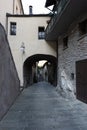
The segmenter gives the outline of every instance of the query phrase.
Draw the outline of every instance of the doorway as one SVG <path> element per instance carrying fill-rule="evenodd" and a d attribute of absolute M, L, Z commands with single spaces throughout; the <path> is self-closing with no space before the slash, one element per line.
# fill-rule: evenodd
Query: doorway
<path fill-rule="evenodd" d="M 81 100 L 83 102 L 87 103 L 87 59 L 79 61 L 76 62 L 76 93 L 77 99 Z"/>

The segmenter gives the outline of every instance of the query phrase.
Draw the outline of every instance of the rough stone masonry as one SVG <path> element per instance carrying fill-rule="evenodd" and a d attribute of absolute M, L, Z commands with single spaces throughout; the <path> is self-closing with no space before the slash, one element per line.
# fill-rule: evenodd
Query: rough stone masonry
<path fill-rule="evenodd" d="M 79 18 L 75 21 L 72 24 L 69 28 L 67 32 L 62 36 L 61 35 L 58 39 L 58 88 L 61 88 L 62 91 L 61 91 L 63 95 L 70 98 L 71 97 L 75 97 L 76 91 L 76 62 L 80 60 L 87 59 L 87 34 L 81 35 L 80 34 L 79 27 L 79 23 L 85 19 L 86 19 L 87 14 L 86 16 L 83 16 Z M 68 44 L 66 48 L 64 48 L 63 44 L 63 40 L 66 36 L 68 37 L 68 41 L 67 45 Z"/>

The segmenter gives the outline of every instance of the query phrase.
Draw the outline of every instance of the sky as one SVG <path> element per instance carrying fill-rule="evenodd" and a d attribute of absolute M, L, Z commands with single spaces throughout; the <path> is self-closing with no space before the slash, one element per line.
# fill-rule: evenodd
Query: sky
<path fill-rule="evenodd" d="M 24 11 L 25 14 L 29 14 L 29 5 L 32 5 L 33 7 L 33 13 L 36 14 L 46 14 L 50 12 L 49 10 L 44 7 L 45 5 L 46 0 L 22 0 Z"/>
<path fill-rule="evenodd" d="M 39 61 L 38 65 L 39 67 L 43 67 L 43 65 L 48 61 L 45 60 L 41 60 L 43 61 Z"/>

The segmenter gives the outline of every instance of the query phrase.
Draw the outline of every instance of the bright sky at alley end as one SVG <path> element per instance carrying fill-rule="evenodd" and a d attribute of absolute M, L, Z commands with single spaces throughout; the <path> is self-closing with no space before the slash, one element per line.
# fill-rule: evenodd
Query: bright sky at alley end
<path fill-rule="evenodd" d="M 46 0 L 22 0 L 24 11 L 25 14 L 29 14 L 29 6 L 32 5 L 33 7 L 33 13 L 36 14 L 46 14 L 50 12 L 49 10 L 45 8 L 45 4 Z"/>

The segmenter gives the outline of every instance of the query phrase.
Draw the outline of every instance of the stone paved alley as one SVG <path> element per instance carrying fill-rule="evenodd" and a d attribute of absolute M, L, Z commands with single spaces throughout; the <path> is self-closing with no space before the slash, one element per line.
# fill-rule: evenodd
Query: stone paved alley
<path fill-rule="evenodd" d="M 47 83 L 43 82 L 42 82 L 35 84 L 25 89 L 24 90 L 15 102 L 14 104 L 9 111 L 4 117 L 0 123 L 0 130 L 87 130 L 87 105 L 76 100 L 71 101 L 67 99 L 62 98 L 56 91 L 56 88 Z"/>

